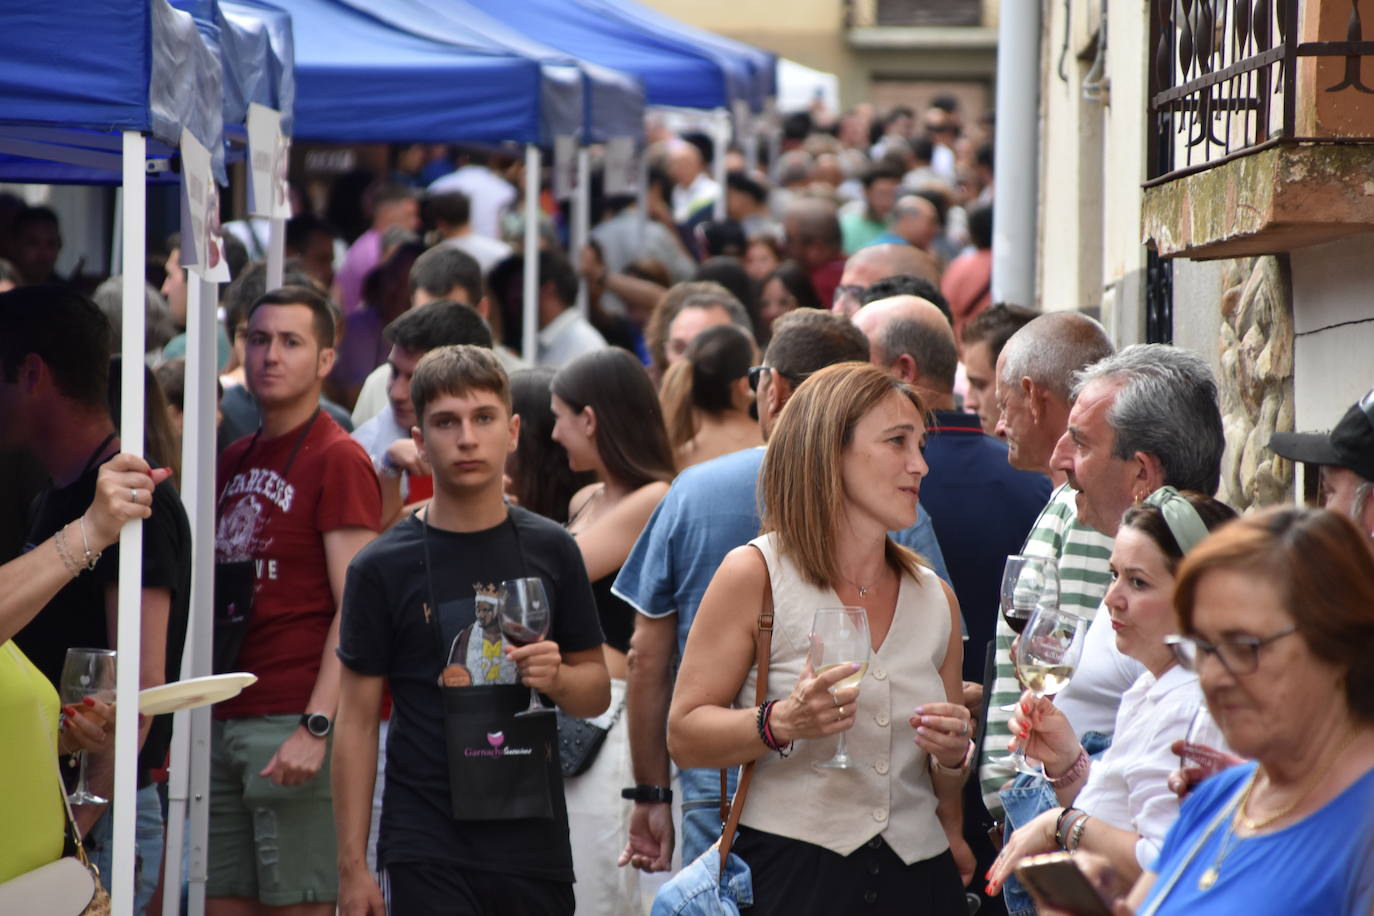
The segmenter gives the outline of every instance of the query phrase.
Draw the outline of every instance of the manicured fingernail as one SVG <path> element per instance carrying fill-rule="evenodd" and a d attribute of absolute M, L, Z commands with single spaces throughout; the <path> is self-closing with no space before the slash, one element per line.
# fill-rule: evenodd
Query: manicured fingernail
<path fill-rule="evenodd" d="M 988 882 L 984 890 L 985 895 L 993 896 L 995 889 L 992 883 Z"/>
<path fill-rule="evenodd" d="M 914 715 L 918 716 L 923 715 L 923 706 L 917 706 L 914 711 Z"/>
<path fill-rule="evenodd" d="M 82 701 L 86 706 L 91 707 L 95 707 L 95 701 L 92 697 L 84 697 Z"/>
<path fill-rule="evenodd" d="M 929 730 L 923 726 L 919 726 L 916 730 L 918 734 L 924 735 L 929 734 Z"/>
<path fill-rule="evenodd" d="M 851 663 L 851 671 L 857 672 L 861 666 L 857 663 Z"/>
<path fill-rule="evenodd" d="M 67 705 L 63 707 L 64 713 L 69 717 L 76 716 L 76 710 L 73 705 Z"/>

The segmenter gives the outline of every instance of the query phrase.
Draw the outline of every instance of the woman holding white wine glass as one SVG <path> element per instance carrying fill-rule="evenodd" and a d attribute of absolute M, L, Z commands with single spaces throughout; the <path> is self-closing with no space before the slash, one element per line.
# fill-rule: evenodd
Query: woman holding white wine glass
<path fill-rule="evenodd" d="M 989 872 L 989 893 L 997 891 L 1023 857 L 1058 849 L 1090 851 L 1106 858 L 1116 874 L 1129 884 L 1155 860 L 1164 836 L 1178 814 L 1179 801 L 1167 782 L 1179 761 L 1172 744 L 1184 737 L 1197 710 L 1205 709 L 1196 674 L 1179 666 L 1164 638 L 1179 629 L 1173 605 L 1174 573 L 1184 556 L 1213 529 L 1235 517 L 1224 503 L 1203 495 L 1164 487 L 1125 513 L 1115 539 L 1111 561 L 1112 583 L 1103 599 L 1111 617 L 1118 650 L 1142 663 L 1147 669 L 1123 696 L 1111 746 L 1097 762 L 1090 761 L 1067 718 L 1048 701 L 1026 693 L 1010 723 L 1017 751 L 1044 762 L 1044 772 L 1063 807 L 1046 811 L 1016 830 Z"/>
<path fill-rule="evenodd" d="M 957 601 L 918 557 L 893 543 L 886 534 L 913 524 L 923 475 L 924 408 L 912 388 L 867 364 L 847 363 L 823 369 L 798 387 L 772 432 L 760 476 L 763 535 L 728 555 L 707 590 L 690 633 L 669 714 L 669 749 L 679 766 L 720 768 L 755 763 L 733 848 L 753 872 L 753 914 L 831 912 L 907 913 L 919 898 L 926 913 L 966 913 L 962 885 L 971 875 L 973 858 L 961 835 L 960 791 L 967 769 L 971 718 L 961 701 L 961 646 Z M 766 699 L 756 706 L 756 640 L 772 606 Z M 869 641 L 841 648 L 844 639 L 863 628 Z"/>
<path fill-rule="evenodd" d="M 100 467 L 94 501 L 83 515 L 23 555 L 0 566 L 0 745 L 7 757 L 7 777 L 0 786 L 0 870 L 0 883 L 54 861 L 62 855 L 65 815 L 59 793 L 66 792 L 58 778 L 57 755 L 110 750 L 115 709 L 95 697 L 60 706 L 58 693 L 11 639 L 66 585 L 86 571 L 87 548 L 95 555 L 116 540 L 125 521 L 150 516 L 151 491 L 171 470 L 149 471 L 146 461 L 123 453 Z"/>

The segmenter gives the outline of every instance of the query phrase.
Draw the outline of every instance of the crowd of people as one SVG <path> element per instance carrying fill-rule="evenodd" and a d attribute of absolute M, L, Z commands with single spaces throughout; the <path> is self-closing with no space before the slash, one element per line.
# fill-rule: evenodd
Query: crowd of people
<path fill-rule="evenodd" d="M 965 124 L 953 99 L 927 109 L 786 118 L 780 156 L 768 167 L 692 134 L 652 127 L 645 194 L 606 195 L 594 181 L 590 243 L 567 252 L 567 213 L 545 195 L 537 251 L 523 251 L 520 164 L 486 150 L 404 147 L 360 197 L 361 217 L 336 200 L 316 215 L 298 195 L 282 286 L 268 288 L 261 224 L 230 222 L 220 338 L 214 633 L 216 671 L 251 671 L 258 682 L 213 709 L 207 889 L 209 914 L 642 913 L 649 893 L 639 878 L 710 855 L 737 790 L 741 800 L 732 850 L 751 868 L 753 913 L 863 912 L 1064 913 L 1063 902 L 1032 898 L 1015 873 L 1040 853 L 1067 850 L 1113 913 L 1367 913 L 1374 904 L 1374 686 L 1359 656 L 1374 640 L 1374 391 L 1328 433 L 1276 435 L 1274 453 L 1321 467 L 1321 508 L 1274 508 L 1242 518 L 1217 498 L 1225 439 L 1215 378 L 1202 358 L 1166 344 L 1116 345 L 1085 313 L 991 302 L 991 151 L 986 123 Z M 143 518 L 141 687 L 178 680 L 190 608 L 191 532 L 177 489 L 185 383 L 186 281 L 175 236 L 152 262 L 147 293 L 148 431 L 142 447 L 118 439 L 119 279 L 87 295 L 54 271 L 62 238 L 51 210 L 4 207 L 0 331 L 0 458 L 13 484 L 0 509 L 1 734 L 14 752 L 0 805 L 16 829 L 0 845 L 0 883 L 63 854 L 62 784 L 82 751 L 93 792 L 109 794 L 114 706 L 95 700 L 58 711 L 55 691 L 69 647 L 116 648 L 117 530 L 128 518 Z M 1082 658 L 1052 703 L 1020 683 L 1016 633 L 998 611 L 1003 570 L 1010 556 L 1042 557 L 1058 574 L 1057 607 L 1082 620 Z M 170 717 L 140 725 L 136 912 L 150 912 L 181 880 L 162 874 Z M 835 607 L 863 608 L 870 646 L 854 664 L 822 665 L 812 614 Z M 104 805 L 79 805 L 75 825 L 108 881 L 112 821 Z M 670 881 L 654 912 L 692 912 L 692 892 Z M 1038 775 L 1014 772 L 1000 758 L 1010 746 L 1038 761 Z M 524 258 L 538 258 L 537 302 L 523 302 Z M 535 352 L 520 352 L 527 314 L 538 320 Z M 711 178 L 714 155 L 727 157 L 726 185 Z M 839 735 L 852 763 L 833 766 Z"/>

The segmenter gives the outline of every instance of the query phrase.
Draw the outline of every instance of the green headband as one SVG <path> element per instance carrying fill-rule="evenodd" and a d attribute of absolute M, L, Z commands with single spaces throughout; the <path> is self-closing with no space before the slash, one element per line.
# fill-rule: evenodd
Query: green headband
<path fill-rule="evenodd" d="M 1162 486 L 1143 501 L 1144 505 L 1152 506 L 1159 509 L 1170 532 L 1184 555 L 1209 535 L 1209 531 L 1193 505 L 1172 486 Z"/>

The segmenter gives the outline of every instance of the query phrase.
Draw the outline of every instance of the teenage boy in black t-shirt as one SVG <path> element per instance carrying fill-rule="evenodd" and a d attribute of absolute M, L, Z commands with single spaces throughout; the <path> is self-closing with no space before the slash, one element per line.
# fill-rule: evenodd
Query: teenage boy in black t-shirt
<path fill-rule="evenodd" d="M 540 577 L 551 604 L 550 637 L 519 648 L 468 638 L 455 665 L 469 666 L 469 651 L 482 657 L 497 682 L 522 684 L 539 691 L 572 716 L 596 716 L 609 705 L 609 681 L 600 649 L 602 638 L 584 565 L 573 539 L 556 524 L 504 501 L 503 472 L 507 455 L 516 448 L 520 419 L 511 414 L 509 381 L 490 350 L 460 345 L 432 350 L 418 364 L 410 386 L 418 424 L 413 437 L 434 472 L 434 498 L 422 513 L 405 518 L 358 554 L 347 573 L 338 655 L 344 664 L 333 756 L 333 789 L 339 848 L 341 914 L 375 916 L 391 913 L 571 913 L 574 907 L 571 857 L 556 746 L 545 763 L 552 816 L 478 820 L 455 817 L 454 810 L 474 800 L 452 797 L 445 710 L 455 694 L 440 694 L 441 652 L 477 620 L 476 607 L 501 580 Z M 385 684 L 393 699 L 378 855 L 387 890 L 386 901 L 365 860 L 377 751 L 378 715 Z M 485 734 L 473 757 L 501 756 L 501 731 Z"/>

